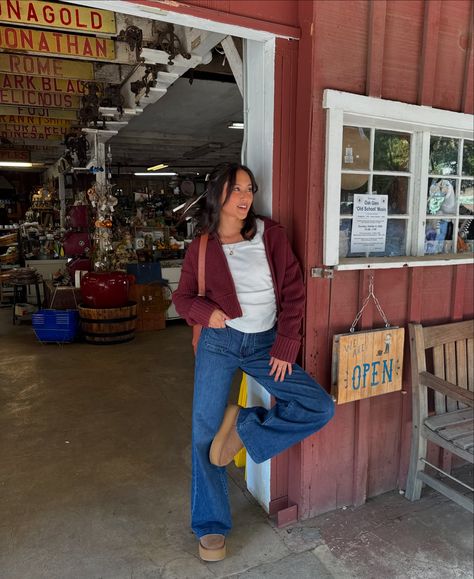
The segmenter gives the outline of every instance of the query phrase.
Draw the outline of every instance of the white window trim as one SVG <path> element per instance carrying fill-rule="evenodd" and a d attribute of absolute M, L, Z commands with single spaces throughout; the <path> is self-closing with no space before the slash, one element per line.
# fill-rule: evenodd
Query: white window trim
<path fill-rule="evenodd" d="M 473 253 L 427 256 L 423 255 L 424 243 L 424 220 L 420 219 L 422 208 L 426 206 L 426 192 L 424 167 L 428 167 L 429 143 L 429 134 L 438 134 L 451 137 L 473 139 L 473 116 L 466 114 L 359 95 L 326 89 L 323 96 L 323 106 L 327 111 L 326 136 L 326 155 L 324 229 L 324 243 L 323 252 L 324 264 L 342 270 L 429 266 L 434 265 L 453 265 L 473 262 Z M 411 190 L 423 192 L 409 201 L 411 208 L 411 221 L 418 219 L 418 227 L 412 226 L 410 235 L 414 236 L 412 247 L 416 247 L 417 256 L 402 256 L 394 258 L 339 258 L 339 235 L 341 168 L 341 152 L 344 125 L 350 125 L 410 132 L 421 146 L 416 145 L 417 154 L 412 159 L 413 182 Z"/>

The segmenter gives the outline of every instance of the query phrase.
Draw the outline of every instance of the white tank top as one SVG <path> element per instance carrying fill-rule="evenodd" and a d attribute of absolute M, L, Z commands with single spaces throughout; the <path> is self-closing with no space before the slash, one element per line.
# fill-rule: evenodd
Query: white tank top
<path fill-rule="evenodd" d="M 276 300 L 272 277 L 266 255 L 263 239 L 264 223 L 261 219 L 257 219 L 257 231 L 253 239 L 231 244 L 223 244 L 223 248 L 234 282 L 238 299 L 243 313 L 242 317 L 232 319 L 225 322 L 228 326 L 245 333 L 255 333 L 265 331 L 272 328 L 276 322 Z"/>

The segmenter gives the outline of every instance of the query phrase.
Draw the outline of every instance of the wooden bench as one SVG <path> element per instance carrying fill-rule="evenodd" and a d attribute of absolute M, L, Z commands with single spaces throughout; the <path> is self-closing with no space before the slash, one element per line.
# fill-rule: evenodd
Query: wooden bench
<path fill-rule="evenodd" d="M 468 510 L 474 512 L 472 496 L 472 488 L 427 461 L 427 442 L 429 441 L 472 464 L 474 455 L 474 320 L 470 320 L 423 328 L 420 324 L 409 324 L 411 356 L 413 407 L 413 422 L 411 456 L 405 496 L 412 501 L 420 499 L 423 483 L 427 484 Z M 470 490 L 470 496 L 457 490 L 438 477 L 425 472 L 426 464 Z M 429 389 L 434 390 L 434 414 L 429 407 Z"/>

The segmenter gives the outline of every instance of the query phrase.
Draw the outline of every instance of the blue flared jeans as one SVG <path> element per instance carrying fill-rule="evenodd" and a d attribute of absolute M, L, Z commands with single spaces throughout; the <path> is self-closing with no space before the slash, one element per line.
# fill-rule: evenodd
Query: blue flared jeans
<path fill-rule="evenodd" d="M 192 481 L 191 510 L 192 528 L 197 537 L 214 533 L 227 535 L 232 525 L 227 485 L 226 468 L 213 466 L 209 460 L 210 445 L 222 421 L 233 377 L 238 368 L 256 380 L 276 399 L 276 404 L 269 410 L 262 407 L 243 408 L 238 415 L 237 431 L 249 455 L 258 464 L 274 456 L 322 428 L 334 415 L 334 403 L 324 389 L 299 366 L 294 363 L 292 374 L 286 376 L 283 382 L 275 382 L 273 376 L 269 375 L 270 350 L 276 335 L 275 329 L 249 334 L 227 327 L 223 329 L 203 328 L 196 356 L 192 428 Z"/>

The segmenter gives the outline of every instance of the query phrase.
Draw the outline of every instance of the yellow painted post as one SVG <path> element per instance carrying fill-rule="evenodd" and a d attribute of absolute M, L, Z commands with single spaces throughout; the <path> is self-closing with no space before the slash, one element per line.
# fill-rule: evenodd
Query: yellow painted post
<path fill-rule="evenodd" d="M 247 401 L 247 384 L 246 375 L 247 374 L 243 373 L 239 393 L 238 404 L 243 407 L 246 407 Z M 245 467 L 246 463 L 246 451 L 244 447 L 236 454 L 234 458 L 234 462 L 237 467 Z"/>

